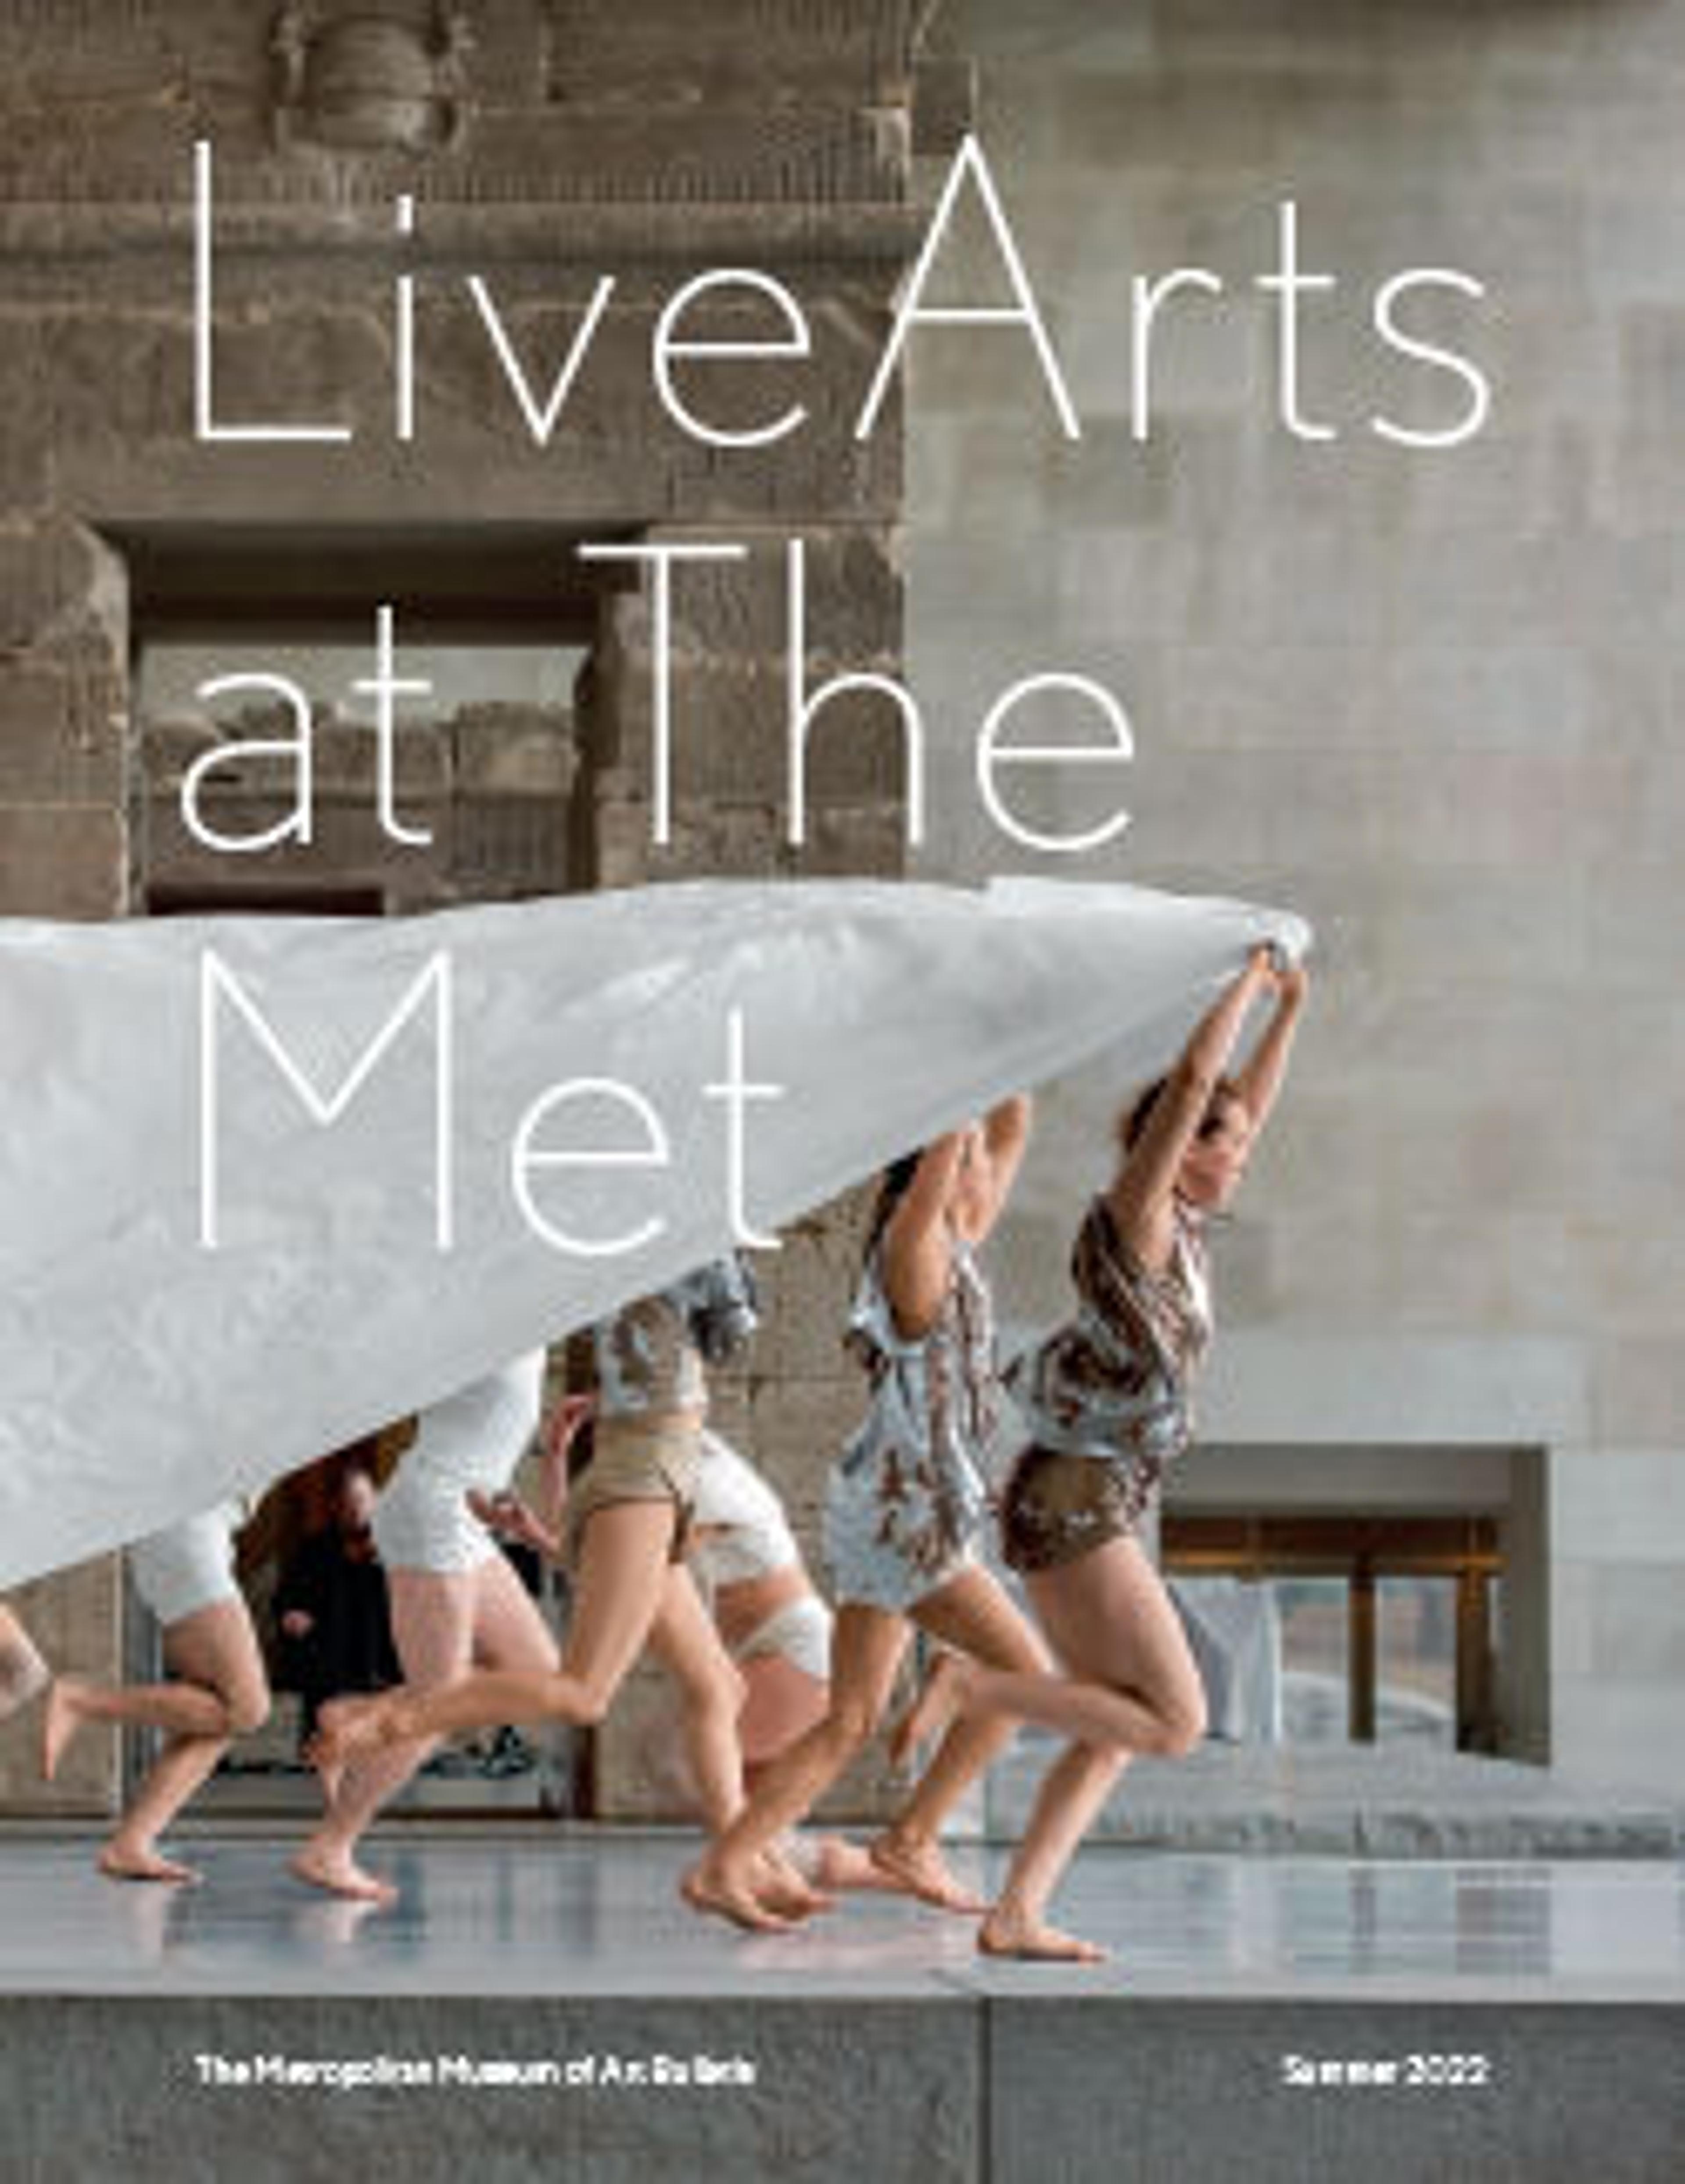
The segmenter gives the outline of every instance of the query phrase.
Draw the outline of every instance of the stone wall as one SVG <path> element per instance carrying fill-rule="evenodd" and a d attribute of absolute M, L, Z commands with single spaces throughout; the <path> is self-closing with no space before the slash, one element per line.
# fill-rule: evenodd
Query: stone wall
<path fill-rule="evenodd" d="M 953 717 L 928 871 L 969 875 L 1035 862 L 976 823 L 962 726 L 1014 675 L 1059 663 L 1112 682 L 1135 717 L 1130 832 L 1084 871 L 1296 905 L 1317 924 L 1319 987 L 1292 1091 L 1220 1251 L 1223 1334 L 1204 1428 L 1247 1447 L 1421 1445 L 1543 1447 L 1549 1471 L 1549 1750 L 1583 1774 L 1685 1788 L 1685 1390 L 1676 1332 L 1685 1308 L 1679 955 L 1681 484 L 1685 220 L 1676 127 L 1685 79 L 1685 6 L 1391 6 L 1360 0 L 1219 0 L 1109 9 L 1074 0 L 956 0 L 948 26 L 982 64 L 982 134 L 1085 421 L 1080 444 L 1060 439 L 1026 343 L 1011 333 L 920 336 L 909 369 L 909 668 Z M 1488 295 L 1422 317 L 1492 378 L 1491 423 L 1456 450 L 1415 453 L 1373 437 L 1369 411 L 1429 403 L 1436 389 L 1378 358 L 1365 314 L 1374 283 L 1411 264 L 1463 268 Z M 1097 1078 L 1049 1100 L 1004 1260 L 1009 1307 L 1030 1323 L 1061 1308 L 1064 1237 L 1103 1156 L 1109 1086 Z M 1338 426 L 1338 443 L 1298 443 L 1276 422 L 1274 327 L 1251 276 L 1269 268 L 1280 199 L 1297 200 L 1304 268 L 1339 276 L 1339 291 L 1308 300 L 1301 359 L 1305 413 Z M 1164 320 L 1152 438 L 1137 443 L 1126 415 L 1129 279 L 1208 265 L 1230 284 L 1221 310 L 1186 298 Z M 974 297 L 995 260 L 974 221 L 944 287 Z"/>
<path fill-rule="evenodd" d="M 584 0 L 254 8 L 242 0 L 129 0 L 111 8 L 14 0 L 0 8 L 8 118 L 0 171 L 0 911 L 107 917 L 164 889 L 257 880 L 381 888 L 389 905 L 693 874 L 900 869 L 889 738 L 856 715 L 816 735 L 812 838 L 803 856 L 784 849 L 775 749 L 785 536 L 809 541 L 815 660 L 893 670 L 901 652 L 901 592 L 893 547 L 903 475 L 898 397 L 868 442 L 852 433 L 913 231 L 909 192 L 920 16 L 911 0 L 732 0 L 703 12 L 671 0 L 627 8 Z M 195 852 L 171 815 L 186 748 L 141 735 L 128 677 L 147 610 L 130 610 L 128 578 L 189 564 L 248 630 L 265 563 L 289 599 L 318 583 L 342 604 L 338 554 L 406 569 L 420 547 L 459 568 L 514 537 L 555 551 L 558 633 L 591 649 L 572 731 L 531 722 L 412 754 L 406 786 L 439 815 L 444 836 L 432 861 L 403 866 L 371 849 L 357 754 L 328 748 L 322 844 L 253 870 Z M 847 1210 L 804 1231 L 770 1283 L 779 1306 L 752 1379 L 729 1398 L 755 1451 L 810 1512 L 817 1479 L 859 1397 L 836 1347 L 852 1275 Z M 765 450 L 723 452 L 681 431 L 655 396 L 649 343 L 661 305 L 696 272 L 739 265 L 776 273 L 814 327 L 811 361 L 684 368 L 698 407 L 721 430 L 806 404 L 802 430 Z M 625 570 L 588 585 L 560 557 L 577 540 L 701 534 L 754 549 L 742 578 L 683 583 L 677 826 L 670 850 L 651 845 L 648 798 L 649 624 L 647 588 Z M 214 415 L 220 424 L 349 425 L 346 442 L 211 445 L 193 437 L 193 142 L 214 143 Z M 537 444 L 468 283 L 479 275 L 533 387 L 548 390 L 600 279 L 617 283 L 553 437 Z M 108 1567 L 47 1587 L 31 1609 L 58 1658 L 116 1669 L 114 1580 Z M 394 397 L 395 284 L 407 276 L 416 297 L 414 439 L 398 437 Z M 636 1809 L 640 1788 L 614 1727 L 602 1736 L 598 1778 L 604 1811 Z M 739 292 L 696 311 L 692 336 L 766 334 L 766 312 Z M 15 1738 L 0 1752 L 0 1808 L 30 1804 L 26 1757 Z M 77 1804 L 108 1803 L 116 1786 L 108 1766 L 69 1786 Z M 229 813 L 260 810 L 274 783 L 227 783 Z M 552 799 L 554 855 L 531 854 L 531 811 Z M 958 79 L 948 67 L 931 94 L 952 120 Z M 398 194 L 415 198 L 414 237 L 398 233 Z"/>

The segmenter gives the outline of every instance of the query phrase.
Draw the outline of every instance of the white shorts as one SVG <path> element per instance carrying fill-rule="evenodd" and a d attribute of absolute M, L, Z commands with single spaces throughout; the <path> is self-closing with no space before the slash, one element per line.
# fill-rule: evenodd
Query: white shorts
<path fill-rule="evenodd" d="M 235 1499 L 142 1539 L 128 1548 L 129 1568 L 139 1597 L 161 1625 L 168 1627 L 211 1605 L 242 1598 L 234 1574 L 234 1537 L 248 1514 L 245 1502 Z"/>
<path fill-rule="evenodd" d="M 386 1567 L 447 1574 L 473 1570 L 499 1552 L 495 1540 L 469 1509 L 465 1496 L 471 1489 L 493 1495 L 507 1487 L 537 1429 L 540 1417 L 547 1353 L 542 1349 L 525 1355 L 421 1412 L 415 1439 L 376 1504 L 371 1526 L 376 1547 Z"/>
<path fill-rule="evenodd" d="M 816 1594 L 809 1593 L 791 1602 L 777 1610 L 732 1649 L 733 1658 L 740 1663 L 758 1658 L 781 1658 L 820 1682 L 829 1682 L 832 1620 L 830 1610 Z"/>

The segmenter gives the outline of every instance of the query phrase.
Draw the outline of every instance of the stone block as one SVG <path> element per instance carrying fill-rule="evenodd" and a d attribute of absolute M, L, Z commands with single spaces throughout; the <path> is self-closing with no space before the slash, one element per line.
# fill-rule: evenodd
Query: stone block
<path fill-rule="evenodd" d="M 1213 1440 L 1327 1443 L 1549 1445 L 1586 1440 L 1590 1414 L 1585 1356 L 1580 1343 L 1532 1335 L 1494 1338 L 1235 1331 L 1215 1346 L 1204 1392 L 1201 1429 Z"/>
<path fill-rule="evenodd" d="M 744 657 L 787 654 L 792 616 L 788 577 L 788 545 L 796 538 L 802 541 L 807 650 L 814 669 L 882 666 L 899 651 L 905 592 L 895 532 L 884 527 L 860 525 L 686 528 L 661 523 L 649 527 L 641 541 L 652 546 L 729 545 L 740 549 L 742 559 L 678 566 L 671 573 L 672 653 L 675 661 L 730 664 Z M 608 602 L 598 657 L 599 666 L 612 668 L 649 657 L 653 643 L 653 577 L 634 565 L 602 569 L 623 588 Z"/>
<path fill-rule="evenodd" d="M 152 799 L 147 808 L 147 874 L 149 885 L 224 897 L 247 889 L 415 890 L 425 876 L 437 885 L 451 869 L 454 811 L 447 802 L 400 809 L 406 827 L 429 829 L 433 839 L 425 847 L 394 844 L 381 833 L 373 806 L 364 800 L 320 798 L 314 815 L 313 839 L 308 844 L 289 843 L 249 853 L 220 850 L 196 840 L 185 827 L 178 799 L 163 796 Z M 284 805 L 274 798 L 234 794 L 205 800 L 204 819 L 231 838 L 253 838 L 281 819 Z"/>
<path fill-rule="evenodd" d="M 197 2172 L 275 2184 L 299 2172 L 296 2135 L 301 2098 L 314 2112 L 312 2159 L 321 2175 L 355 2174 L 388 2164 L 420 2177 L 473 2170 L 492 2184 L 517 2184 L 558 2170 L 604 2184 L 688 2184 L 700 2174 L 756 2178 L 775 2171 L 790 2184 L 831 2184 L 866 2173 L 885 2184 L 970 2183 L 986 2174 L 978 2000 L 970 1995 L 798 1997 L 776 1990 L 731 1998 L 720 1992 L 426 1995 L 11 1997 L 0 2004 L 0 2031 L 18 2090 L 8 2126 L 28 2169 L 56 2177 L 99 2174 L 120 2146 L 126 2170 L 147 2183 L 180 2170 L 184 2106 L 192 2112 Z M 748 2059 L 756 2082 L 573 2086 L 487 2082 L 365 2089 L 326 2099 L 279 2085 L 220 2091 L 198 2084 L 192 2057 L 558 2059 Z M 871 2098 L 839 2098 L 842 2076 L 856 2077 Z"/>
<path fill-rule="evenodd" d="M 122 1567 L 119 1557 L 107 1557 L 19 1589 L 8 1599 L 54 1672 L 71 1671 L 97 1679 L 115 1680 L 121 1674 L 120 1628 Z M 118 1739 L 114 1731 L 91 1730 L 77 1740 L 54 1784 L 42 1784 L 39 1774 L 37 1706 L 0 1727 L 0 1809 L 9 1814 L 54 1814 L 102 1817 L 115 1809 L 120 1785 Z"/>
<path fill-rule="evenodd" d="M 107 677 L 83 677 L 55 666 L 0 666 L 0 800 L 21 803 L 91 803 L 103 800 L 120 805 L 125 792 L 125 693 L 121 684 Z"/>
<path fill-rule="evenodd" d="M 1663 1680 L 1610 1680 L 1606 1674 L 1577 1675 L 1564 1674 L 1553 1676 L 1551 1721 L 1553 1763 L 1588 1779 L 1658 1791 L 1677 1800 L 1682 1791 L 1681 1753 L 1685 1752 L 1685 1702 L 1677 1677 Z"/>
<path fill-rule="evenodd" d="M 450 730 L 452 777 L 458 792 L 564 798 L 572 788 L 578 765 L 570 716 L 563 710 L 487 703 L 462 709 L 454 716 Z"/>
<path fill-rule="evenodd" d="M 675 672 L 670 682 L 671 787 L 674 798 L 720 805 L 772 806 L 788 815 L 788 697 L 783 669 L 776 660 L 698 661 Z M 886 693 L 875 688 L 842 688 L 813 711 L 805 745 L 809 804 L 898 800 L 903 792 L 908 763 L 908 737 L 899 705 Z M 653 782 L 653 674 L 639 670 L 621 678 L 616 694 L 626 731 L 620 751 L 639 778 Z M 809 695 L 813 698 L 831 677 L 824 668 L 810 669 Z"/>
<path fill-rule="evenodd" d="M 0 906 L 8 915 L 74 919 L 100 919 L 117 915 L 125 905 L 129 885 L 128 832 L 122 813 L 107 804 L 0 805 Z"/>
<path fill-rule="evenodd" d="M 1550 1526 L 1559 1552 L 1582 1568 L 1603 1563 L 1627 1565 L 1677 1561 L 1685 1546 L 1685 1449 L 1601 1447 L 1563 1451 L 1553 1464 Z"/>
<path fill-rule="evenodd" d="M 125 670 L 128 637 L 126 584 L 121 556 L 86 525 L 61 515 L 46 515 L 36 517 L 16 515 L 0 522 L 0 650 L 43 653 L 92 671 L 101 667 L 114 674 Z"/>
<path fill-rule="evenodd" d="M 796 869 L 807 877 L 895 878 L 907 875 L 909 862 L 904 821 L 898 811 L 876 802 L 868 805 L 820 809 L 815 812 L 805 848 L 797 854 Z"/>
<path fill-rule="evenodd" d="M 458 798 L 451 809 L 451 876 L 456 886 L 475 894 L 561 893 L 568 885 L 570 869 L 568 807 L 564 798 L 474 795 Z"/>
<path fill-rule="evenodd" d="M 1593 1338 L 1593 1419 L 1597 1440 L 1614 1446 L 1685 1445 L 1685 1378 L 1680 1373 L 1677 1344 L 1671 1332 L 1623 1339 L 1604 1334 Z"/>
<path fill-rule="evenodd" d="M 1685 1677 L 1685 1620 L 1679 1613 L 1685 1563 L 1676 1550 L 1675 1560 L 1602 1565 L 1597 1573 L 1591 1601 L 1590 1666 L 1593 1675 L 1606 1685 L 1657 1685 L 1676 1691 Z"/>
<path fill-rule="evenodd" d="M 770 1378 L 842 1378 L 846 1371 L 842 1340 L 859 1273 L 863 1223 L 857 1218 L 804 1222 L 785 1234 L 780 1253 L 757 1262 L 771 1308 L 768 1329 L 756 1348 L 756 1368 Z M 868 1203 L 872 1195 L 869 1190 L 854 1195 Z"/>
<path fill-rule="evenodd" d="M 1286 2024 L 1280 1998 L 1163 2003 L 1150 2013 L 1131 2008 L 1126 2033 L 1094 2003 L 1035 1995 L 993 2000 L 989 2014 L 993 2131 L 990 2172 L 1002 2184 L 1024 2184 L 1048 2174 L 1048 2150 L 1068 2142 L 1074 2116 L 1082 2130 L 1056 2171 L 1069 2184 L 1225 2174 L 1243 2145 L 1248 2175 L 1262 2184 L 1298 2184 L 1310 2159 L 1323 2173 L 1365 2176 L 1376 2184 L 1409 2184 L 1432 2174 L 1571 2176 L 1588 2169 L 1627 2184 L 1666 2173 L 1672 2121 L 1651 2090 L 1678 2030 L 1670 2013 L 1565 2003 L 1471 2011 L 1447 2002 L 1298 1999 Z M 1413 2102 L 1409 2086 L 1320 2092 L 1285 2083 L 1282 2058 L 1374 2058 L 1466 2052 L 1474 2048 L 1492 2058 L 1493 2092 L 1482 2102 Z"/>

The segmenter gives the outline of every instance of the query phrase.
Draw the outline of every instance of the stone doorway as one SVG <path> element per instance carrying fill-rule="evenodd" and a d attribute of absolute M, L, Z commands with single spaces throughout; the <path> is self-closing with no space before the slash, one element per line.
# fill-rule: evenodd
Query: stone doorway
<path fill-rule="evenodd" d="M 203 0 L 75 14 L 48 40 L 21 18 L 0 28 L 22 119 L 0 162 L 0 251 L 8 265 L 0 421 L 0 908 L 12 914 L 97 919 L 178 905 L 212 888 L 375 889 L 390 915 L 478 897 L 705 874 L 900 872 L 904 862 L 893 727 L 835 735 L 815 774 L 809 847 L 787 850 L 762 762 L 779 738 L 781 543 L 800 535 L 813 572 L 812 671 L 896 668 L 901 655 L 902 398 L 898 379 L 868 441 L 853 432 L 919 231 L 914 154 L 948 149 L 967 113 L 965 70 L 924 65 L 930 10 L 919 0 L 567 9 L 532 0 L 481 9 L 420 108 L 343 112 L 342 63 L 364 10 L 343 0 L 297 12 L 278 52 L 272 11 Z M 203 749 L 202 731 L 145 722 L 136 678 L 170 644 L 370 645 L 375 604 L 390 599 L 404 647 L 577 645 L 570 729 L 479 718 L 405 746 L 399 808 L 438 822 L 437 854 L 386 855 L 369 814 L 366 738 L 341 722 L 323 738 L 322 825 L 311 863 L 294 850 L 232 862 L 181 837 L 171 786 Z M 771 1280 L 773 1321 L 754 1378 L 722 1393 L 727 1423 L 809 1516 L 817 1476 L 857 1397 L 836 1344 L 854 1273 L 849 1227 L 830 1212 L 801 1225 Z M 759 363 L 742 386 L 703 364 L 687 392 L 708 415 L 750 427 L 799 400 L 802 430 L 765 448 L 706 445 L 656 398 L 651 344 L 664 305 L 701 271 L 753 266 L 786 282 L 814 328 L 813 356 Z M 669 848 L 651 851 L 647 770 L 651 602 L 637 574 L 581 585 L 568 548 L 639 534 L 742 543 L 751 563 L 687 601 L 678 693 L 690 737 Z M 210 444 L 195 434 L 192 195 L 197 140 L 215 150 L 215 415 L 224 422 L 337 421 L 345 440 Z M 19 1602 L 53 1659 L 108 1675 L 120 1661 L 120 1593 L 110 1557 L 27 1588 Z M 470 293 L 481 276 L 529 382 L 548 387 L 606 276 L 615 287 L 560 428 L 535 439 Z M 0 1812 L 108 1809 L 117 1779 L 92 1739 L 51 1800 L 42 1798 L 23 1741 L 0 1746 Z M 394 426 L 392 311 L 398 277 L 415 280 L 420 332 L 413 441 Z M 730 286 L 695 303 L 686 331 L 700 340 L 766 339 L 765 303 Z M 404 70 L 432 15 L 423 0 L 395 0 L 377 59 Z M 261 770 L 219 783 L 231 825 L 279 808 Z M 600 1811 L 636 1810 L 638 1786 L 608 1740 L 597 1771 Z"/>
<path fill-rule="evenodd" d="M 565 890 L 591 863 L 572 796 L 580 772 L 575 694 L 587 669 L 597 600 L 576 578 L 570 541 L 547 531 L 505 535 L 492 526 L 430 535 L 372 531 L 336 535 L 253 526 L 221 532 L 172 526 L 112 539 L 126 567 L 139 786 L 131 830 L 133 905 L 139 915 L 390 916 Z M 300 1758 L 296 1663 L 275 1605 L 294 1552 L 328 1521 L 340 1451 L 275 1484 L 241 1536 L 237 1570 L 276 1689 L 271 1723 L 233 1749 L 197 1803 L 208 1814 L 284 1817 L 315 1809 L 315 1779 Z M 437 1754 L 397 1802 L 403 1811 L 571 1812 L 576 1757 L 567 1741 L 504 1733 Z M 262 841 L 298 818 L 297 761 L 240 749 L 298 734 L 291 702 L 261 687 L 212 689 L 224 677 L 283 677 L 307 701 L 310 724 L 312 837 L 248 853 L 208 845 L 184 821 L 184 786 L 194 767 L 206 768 L 194 808 L 204 829 L 222 841 Z M 398 700 L 390 827 L 417 838 L 398 842 L 381 822 L 376 798 L 375 701 L 364 685 L 375 669 L 374 599 L 393 605 L 398 676 L 420 685 Z M 135 1682 L 162 1674 L 157 1626 L 128 1595 L 123 1620 L 124 1674 Z M 378 1486 L 402 1461 L 409 1421 L 395 1421 L 360 1454 Z M 153 1761 L 156 1738 L 138 1730 L 125 1738 L 121 1772 L 132 1790 Z M 520 1573 L 546 1606 L 553 1604 L 544 1572 Z"/>

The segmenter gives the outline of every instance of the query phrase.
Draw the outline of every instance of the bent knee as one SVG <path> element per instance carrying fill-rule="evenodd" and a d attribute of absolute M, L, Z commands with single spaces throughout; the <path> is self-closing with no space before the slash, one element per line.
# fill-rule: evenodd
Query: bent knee
<path fill-rule="evenodd" d="M 595 1730 L 601 1727 L 609 1716 L 623 1680 L 619 1674 L 570 1674 L 564 1671 L 547 1680 L 543 1710 L 548 1717 L 582 1729 Z"/>
<path fill-rule="evenodd" d="M 1156 1739 L 1148 1748 L 1157 1756 L 1176 1758 L 1187 1756 L 1204 1739 L 1207 1727 L 1207 1713 L 1202 1698 L 1178 1702 L 1155 1710 Z"/>
<path fill-rule="evenodd" d="M 223 1694 L 228 1732 L 232 1736 L 248 1736 L 263 1729 L 270 1719 L 272 1706 L 270 1693 L 265 1686 L 244 1687 Z"/>

